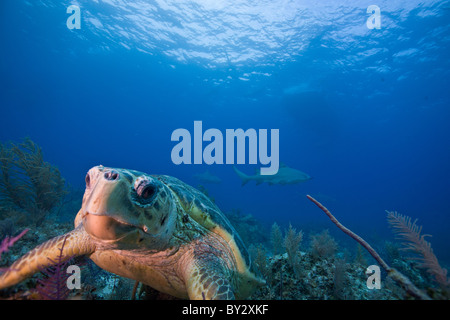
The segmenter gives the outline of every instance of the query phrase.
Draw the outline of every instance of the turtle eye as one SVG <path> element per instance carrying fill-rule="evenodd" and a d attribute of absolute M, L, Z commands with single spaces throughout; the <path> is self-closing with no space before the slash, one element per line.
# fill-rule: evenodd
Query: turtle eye
<path fill-rule="evenodd" d="M 140 204 L 145 205 L 150 204 L 153 200 L 154 199 L 157 192 L 157 186 L 156 186 L 150 181 L 142 180 L 135 189 L 136 193 L 136 199 Z"/>

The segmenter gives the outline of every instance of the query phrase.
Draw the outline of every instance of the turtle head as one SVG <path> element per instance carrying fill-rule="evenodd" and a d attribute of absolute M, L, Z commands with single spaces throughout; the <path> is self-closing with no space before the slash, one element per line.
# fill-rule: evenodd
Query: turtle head
<path fill-rule="evenodd" d="M 171 193 L 166 186 L 153 176 L 131 170 L 108 168 L 101 166 L 97 166 L 90 169 L 86 176 L 86 188 L 81 209 L 75 221 L 75 225 L 82 223 L 87 233 L 102 243 L 111 245 L 116 248 L 138 247 L 157 250 L 163 248 L 167 243 L 174 229 L 176 218 L 176 209 L 173 204 Z"/>

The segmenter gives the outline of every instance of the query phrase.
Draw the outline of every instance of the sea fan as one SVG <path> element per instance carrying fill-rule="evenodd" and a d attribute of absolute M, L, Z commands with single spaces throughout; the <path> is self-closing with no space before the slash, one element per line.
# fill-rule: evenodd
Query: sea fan
<path fill-rule="evenodd" d="M 449 285 L 450 283 L 447 277 L 447 270 L 442 268 L 439 264 L 438 260 L 433 251 L 430 243 L 425 240 L 425 237 L 432 236 L 427 234 L 421 235 L 422 227 L 416 224 L 417 219 L 411 223 L 411 218 L 400 214 L 396 212 L 385 211 L 388 213 L 388 222 L 390 225 L 398 235 L 400 239 L 404 240 L 402 250 L 408 251 L 418 254 L 414 257 L 412 259 L 416 261 L 419 268 L 424 268 L 431 274 L 432 274 L 437 282 L 444 287 Z"/>
<path fill-rule="evenodd" d="M 52 264 L 52 266 L 41 270 L 41 272 L 44 276 L 43 279 L 39 279 L 36 289 L 41 299 L 46 300 L 66 300 L 70 292 L 67 286 L 67 280 L 69 276 L 66 272 L 67 268 L 72 257 L 68 257 L 68 258 L 63 255 L 63 251 L 66 241 L 65 237 L 61 247 L 57 250 L 61 251 L 55 260 L 48 258 Z"/>
<path fill-rule="evenodd" d="M 56 206 L 61 203 L 62 199 L 67 193 L 65 186 L 65 182 L 57 168 L 43 160 L 43 156 L 41 148 L 30 139 L 26 139 L 21 143 L 16 144 L 12 143 L 4 145 L 0 143 L 0 215 L 13 211 L 24 211 L 30 214 L 37 226 L 42 223 L 48 213 Z"/>

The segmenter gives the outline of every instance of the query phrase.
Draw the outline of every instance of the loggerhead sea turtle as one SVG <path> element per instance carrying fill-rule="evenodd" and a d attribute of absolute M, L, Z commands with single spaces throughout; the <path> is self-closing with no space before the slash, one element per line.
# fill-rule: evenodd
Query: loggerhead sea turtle
<path fill-rule="evenodd" d="M 76 217 L 74 230 L 64 235 L 53 238 L 35 248 L 13 263 L 9 270 L 0 275 L 0 289 L 17 284 L 55 261 L 61 248 L 65 257 L 86 255 L 100 267 L 115 274 L 141 282 L 163 292 L 179 298 L 190 299 L 242 299 L 248 297 L 256 287 L 265 283 L 250 271 L 250 259 L 241 239 L 220 210 L 201 192 L 173 177 L 162 175 L 149 175 L 132 170 L 107 168 L 102 166 L 95 166 L 86 174 L 86 188 L 81 208 Z"/>

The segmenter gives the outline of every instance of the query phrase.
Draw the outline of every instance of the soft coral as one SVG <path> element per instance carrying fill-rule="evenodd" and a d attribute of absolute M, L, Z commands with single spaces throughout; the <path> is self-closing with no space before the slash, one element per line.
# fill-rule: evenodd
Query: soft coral
<path fill-rule="evenodd" d="M 55 260 L 48 258 L 51 262 L 52 266 L 40 271 L 44 274 L 44 278 L 38 280 L 38 285 L 36 288 L 40 298 L 44 300 L 66 300 L 70 292 L 67 285 L 68 274 L 66 272 L 67 268 L 72 257 L 66 258 L 63 254 L 64 247 L 66 242 L 66 238 L 65 237 L 61 247 L 57 250 L 61 251 Z"/>
<path fill-rule="evenodd" d="M 14 237 L 6 236 L 0 244 L 0 259 L 1 261 L 1 256 L 3 252 L 7 252 L 10 247 L 13 246 L 16 241 L 17 241 L 29 231 L 29 229 L 26 229 L 21 232 L 21 233 Z M 7 271 L 4 269 L 0 269 L 0 271 Z"/>

